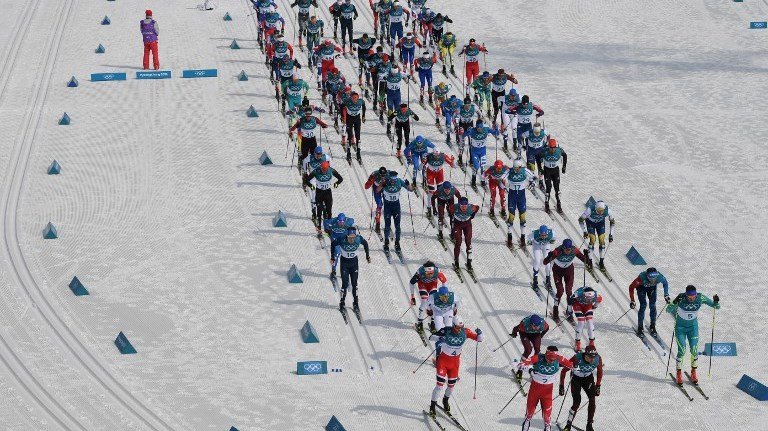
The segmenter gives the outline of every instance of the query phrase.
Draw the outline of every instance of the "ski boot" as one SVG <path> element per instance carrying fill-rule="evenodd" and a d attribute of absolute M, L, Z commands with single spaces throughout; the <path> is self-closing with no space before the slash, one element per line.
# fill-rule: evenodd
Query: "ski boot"
<path fill-rule="evenodd" d="M 558 320 L 559 320 L 559 306 L 554 304 L 552 314 L 553 319 Z"/>
<path fill-rule="evenodd" d="M 699 381 L 697 374 L 697 369 L 696 367 L 692 367 L 691 370 L 691 376 L 690 374 L 691 381 L 694 385 L 698 385 L 698 381 Z"/>
<path fill-rule="evenodd" d="M 429 415 L 433 417 L 437 416 L 436 415 L 436 406 L 437 402 L 435 401 L 431 401 L 429 412 Z"/>
<path fill-rule="evenodd" d="M 312 208 L 312 215 L 311 219 L 314 225 L 315 223 L 316 225 L 317 216 L 315 208 Z"/>
<path fill-rule="evenodd" d="M 486 188 L 486 181 L 483 177 L 482 179 L 481 177 L 480 184 L 482 188 Z"/>
<path fill-rule="evenodd" d="M 464 153 L 460 153 L 458 156 L 458 164 L 460 167 L 464 166 L 462 155 Z"/>
<path fill-rule="evenodd" d="M 581 341 L 582 340 L 579 339 L 575 340 L 575 351 L 577 351 L 578 352 L 582 350 Z"/>
<path fill-rule="evenodd" d="M 440 123 L 439 118 L 436 118 L 435 120 L 435 124 L 436 126 L 440 126 Z"/>
<path fill-rule="evenodd" d="M 391 127 L 391 123 L 387 123 L 387 126 L 386 133 L 388 136 L 392 134 Z"/>
<path fill-rule="evenodd" d="M 454 262 L 453 264 L 455 269 L 456 269 L 460 268 L 459 263 L 459 261 L 457 257 L 455 260 L 454 258 Z"/>
<path fill-rule="evenodd" d="M 521 381 L 522 379 L 522 370 L 517 370 L 515 374 L 515 376 L 516 380 Z"/>
<path fill-rule="evenodd" d="M 644 330 L 642 326 L 638 326 L 638 328 L 636 330 L 636 335 L 639 337 L 644 337 Z"/>
<path fill-rule="evenodd" d="M 556 210 L 561 213 L 563 212 L 561 205 L 561 203 L 559 199 L 557 199 L 556 206 Z"/>
<path fill-rule="evenodd" d="M 416 329 L 421 332 L 423 332 L 423 321 L 418 321 L 416 324 Z"/>
<path fill-rule="evenodd" d="M 359 297 L 355 296 L 353 298 L 353 310 L 355 311 L 359 311 L 359 305 L 358 298 Z"/>
<path fill-rule="evenodd" d="M 504 208 L 502 208 L 500 212 L 500 215 L 502 219 L 506 219 L 507 218 L 507 214 Z"/>
<path fill-rule="evenodd" d="M 682 385 L 683 383 L 683 378 L 682 371 L 681 369 L 677 369 L 676 379 L 676 383 L 679 385 Z"/>
<path fill-rule="evenodd" d="M 513 246 L 513 238 L 511 233 L 508 233 L 507 236 L 507 246 L 508 248 L 512 248 Z"/>
<path fill-rule="evenodd" d="M 588 345 L 594 347 L 595 347 L 595 338 L 590 338 L 589 341 Z"/>
<path fill-rule="evenodd" d="M 396 253 L 399 253 L 401 250 L 400 243 L 399 239 L 396 239 L 395 242 L 395 249 Z"/>
<path fill-rule="evenodd" d="M 455 74 L 455 70 L 453 65 L 451 65 L 450 70 L 451 73 L 454 74 Z"/>
<path fill-rule="evenodd" d="M 604 259 L 605 258 L 600 258 L 599 263 L 599 269 L 604 270 L 605 270 Z"/>
<path fill-rule="evenodd" d="M 549 200 L 546 200 L 545 203 L 544 209 L 546 213 L 550 213 L 550 209 Z"/>
<path fill-rule="evenodd" d="M 341 299 L 339 305 L 339 310 L 343 311 L 345 308 L 345 303 L 344 299 Z"/>
<path fill-rule="evenodd" d="M 471 187 L 476 188 L 476 175 L 473 173 L 471 177 Z"/>
<path fill-rule="evenodd" d="M 361 154 L 359 146 L 356 146 L 356 158 L 359 160 L 361 160 Z"/>
<path fill-rule="evenodd" d="M 401 150 L 398 148 L 396 152 L 396 156 L 399 160 L 401 158 L 402 154 Z"/>
<path fill-rule="evenodd" d="M 538 289 L 538 276 L 536 275 L 534 275 L 533 278 L 532 286 L 534 289 Z"/>
<path fill-rule="evenodd" d="M 380 220 L 377 219 L 375 223 L 375 225 L 374 229 L 377 234 L 379 234 L 381 233 L 381 229 Z"/>
<path fill-rule="evenodd" d="M 443 408 L 446 413 L 450 414 L 451 408 L 450 409 L 449 398 L 447 397 L 443 397 Z"/>
<path fill-rule="evenodd" d="M 426 216 L 429 218 L 433 216 L 433 211 L 431 207 L 427 207 L 426 212 Z"/>
<path fill-rule="evenodd" d="M 444 238 L 442 230 L 442 224 L 438 229 L 438 231 L 437 236 L 439 240 L 443 240 Z"/>
<path fill-rule="evenodd" d="M 530 427 L 530 419 L 527 418 L 523 421 L 522 426 L 522 431 L 529 431 Z"/>
<path fill-rule="evenodd" d="M 552 429 L 550 424 L 545 424 L 544 429 L 544 431 L 551 431 Z"/>
<path fill-rule="evenodd" d="M 447 73 L 447 69 L 445 64 L 443 64 L 442 68 L 442 72 L 445 76 Z"/>
<path fill-rule="evenodd" d="M 543 190 L 545 189 L 544 181 L 541 179 L 539 179 L 539 188 Z"/>
<path fill-rule="evenodd" d="M 428 102 L 429 104 L 433 104 L 433 102 L 432 93 L 429 93 L 428 96 Z"/>
<path fill-rule="evenodd" d="M 546 276 L 545 281 L 545 285 L 547 289 L 552 289 L 551 278 L 550 276 Z"/>
<path fill-rule="evenodd" d="M 466 264 L 467 269 L 472 270 L 472 259 L 468 258 Z"/>
<path fill-rule="evenodd" d="M 572 431 L 571 423 L 569 421 L 562 429 L 562 431 Z"/>
<path fill-rule="evenodd" d="M 383 248 L 385 252 L 388 252 L 389 250 L 389 237 L 386 237 L 385 240 Z"/>
<path fill-rule="evenodd" d="M 495 213 L 494 208 L 490 208 L 489 212 L 489 216 L 494 217 L 495 215 Z"/>
<path fill-rule="evenodd" d="M 420 94 L 419 101 L 420 104 L 423 104 L 424 102 L 424 98 L 423 94 Z"/>
<path fill-rule="evenodd" d="M 594 431 L 594 429 L 592 423 L 593 422 L 588 422 L 586 426 L 585 431 Z"/>
<path fill-rule="evenodd" d="M 655 327 L 655 323 L 652 323 L 649 328 L 649 334 L 650 332 L 651 336 L 656 337 L 658 336 L 658 334 Z"/>
<path fill-rule="evenodd" d="M 347 161 L 350 165 L 352 161 L 351 152 L 351 146 L 349 147 L 347 147 L 346 158 Z"/>
<path fill-rule="evenodd" d="M 520 247 L 524 247 L 526 246 L 525 241 L 525 235 L 524 233 L 520 235 Z"/>

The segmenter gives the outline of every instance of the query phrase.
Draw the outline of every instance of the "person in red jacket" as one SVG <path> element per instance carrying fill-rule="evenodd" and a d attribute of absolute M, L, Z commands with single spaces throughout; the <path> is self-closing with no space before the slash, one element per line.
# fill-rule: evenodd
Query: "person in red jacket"
<path fill-rule="evenodd" d="M 522 427 L 522 431 L 528 431 L 530 428 L 530 422 L 536 410 L 537 405 L 541 404 L 542 415 L 545 425 L 544 431 L 551 431 L 552 393 L 554 384 L 557 379 L 556 375 L 562 366 L 570 370 L 574 367 L 571 361 L 558 354 L 558 348 L 555 346 L 548 346 L 544 355 L 534 355 L 530 358 L 519 363 L 518 368 L 519 371 L 529 371 L 531 378 L 531 383 L 528 395 L 526 409 L 526 415 Z"/>
<path fill-rule="evenodd" d="M 509 170 L 501 160 L 496 160 L 493 165 L 486 170 L 482 175 L 489 181 L 490 197 L 490 205 L 489 216 L 495 216 L 494 210 L 497 191 L 499 196 L 500 206 L 500 215 L 502 219 L 506 219 L 507 215 L 505 209 L 505 195 L 506 195 L 503 184 L 505 178 L 508 176 Z"/>
<path fill-rule="evenodd" d="M 597 352 L 595 346 L 591 345 L 586 347 L 584 352 L 577 352 L 570 360 L 573 365 L 571 381 L 570 386 L 573 403 L 568 415 L 568 419 L 563 431 L 571 431 L 573 420 L 580 406 L 582 388 L 587 395 L 589 401 L 588 408 L 588 415 L 586 431 L 594 431 L 592 425 L 596 408 L 596 397 L 600 395 L 600 390 L 603 373 L 603 368 L 604 364 L 602 358 Z M 561 372 L 559 388 L 559 396 L 565 396 L 565 377 L 568 371 L 565 367 Z"/>
<path fill-rule="evenodd" d="M 427 261 L 416 271 L 410 280 L 411 305 L 416 305 L 415 291 L 418 285 L 418 291 L 420 298 L 420 302 L 418 314 L 418 321 L 416 327 L 418 331 L 423 331 L 424 312 L 426 308 L 428 298 L 432 291 L 436 290 L 441 286 L 445 286 L 447 282 L 445 274 L 431 261 Z"/>
<path fill-rule="evenodd" d="M 153 68 L 157 71 L 160 67 L 158 49 L 158 43 L 159 27 L 157 23 L 153 18 L 153 14 L 152 10 L 145 10 L 145 19 L 140 21 L 140 29 L 142 36 L 144 46 L 143 63 L 143 69 L 149 69 L 149 56 L 151 51 L 153 63 Z"/>
<path fill-rule="evenodd" d="M 587 265 L 591 265 L 589 259 L 578 249 L 574 247 L 571 239 L 567 238 L 563 240 L 562 245 L 550 252 L 543 262 L 543 265 L 547 265 L 552 262 L 556 263 L 552 267 L 557 291 L 552 314 L 554 319 L 559 319 L 559 303 L 564 291 L 563 286 L 563 280 L 565 280 L 565 286 L 566 298 L 570 298 L 572 294 L 574 275 L 573 259 L 577 258 Z M 569 304 L 566 310 L 566 314 L 570 317 L 572 311 Z"/>

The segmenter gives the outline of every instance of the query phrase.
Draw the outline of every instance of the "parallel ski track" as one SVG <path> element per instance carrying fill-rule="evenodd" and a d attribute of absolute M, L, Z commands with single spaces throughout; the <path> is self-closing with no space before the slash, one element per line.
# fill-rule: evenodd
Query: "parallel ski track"
<path fill-rule="evenodd" d="M 30 271 L 20 246 L 17 216 L 26 173 L 38 128 L 41 124 L 43 109 L 52 78 L 52 70 L 58 55 L 64 28 L 72 10 L 74 0 L 69 0 L 62 3 L 53 31 L 46 44 L 47 50 L 39 81 L 34 91 L 33 102 L 26 115 L 22 135 L 14 148 L 8 185 L 3 200 L 3 245 L 8 255 L 15 281 L 22 287 L 31 303 L 59 341 L 71 354 L 74 360 L 117 401 L 139 421 L 152 430 L 172 428 L 145 406 L 120 383 L 70 329 L 52 305 Z M 76 419 L 37 382 L 26 367 L 10 349 L 3 338 L 3 347 L 9 351 L 17 365 L 21 367 L 36 389 L 44 393 L 45 401 L 30 389 L 30 383 L 24 382 L 16 372 L 12 371 L 15 377 L 63 429 L 87 429 Z M 23 35 L 15 34 L 10 67 L 14 65 Z M 23 27 L 26 33 L 32 16 L 28 9 L 24 15 L 30 17 Z M 4 92 L 8 81 L 9 72 L 0 87 Z M 8 363 L 4 355 L 3 362 Z M 46 403 L 54 405 L 49 407 Z"/>

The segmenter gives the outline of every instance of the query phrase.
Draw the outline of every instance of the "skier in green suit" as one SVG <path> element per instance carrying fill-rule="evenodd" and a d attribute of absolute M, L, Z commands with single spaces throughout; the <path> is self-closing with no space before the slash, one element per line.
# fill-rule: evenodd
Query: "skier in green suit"
<path fill-rule="evenodd" d="M 686 338 L 690 347 L 691 359 L 691 380 L 693 384 L 698 384 L 697 370 L 698 348 L 699 333 L 698 324 L 698 313 L 704 303 L 705 304 L 715 309 L 720 309 L 719 299 L 718 295 L 714 295 L 712 299 L 696 291 L 696 287 L 692 285 L 687 285 L 685 293 L 678 294 L 676 298 L 667 306 L 666 310 L 670 313 L 676 316 L 675 327 L 675 337 L 677 341 L 677 350 L 676 363 L 677 373 L 676 380 L 678 384 L 683 384 L 682 373 L 682 363 L 686 349 Z"/>

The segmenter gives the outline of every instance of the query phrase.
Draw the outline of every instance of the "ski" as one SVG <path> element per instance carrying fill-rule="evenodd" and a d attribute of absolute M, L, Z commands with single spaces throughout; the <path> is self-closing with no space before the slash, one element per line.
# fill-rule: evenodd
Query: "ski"
<path fill-rule="evenodd" d="M 325 249 L 326 243 L 325 244 L 325 239 L 322 233 L 318 232 L 316 235 L 316 237 L 319 241 L 322 249 Z"/>
<path fill-rule="evenodd" d="M 526 256 L 530 258 L 531 257 L 530 253 L 525 245 L 520 245 L 519 248 L 523 251 Z"/>
<path fill-rule="evenodd" d="M 459 266 L 458 267 L 455 263 L 451 265 L 453 266 L 452 267 L 457 275 L 457 276 L 462 283 L 464 283 L 464 279 L 461 273 L 461 270 Z"/>
<path fill-rule="evenodd" d="M 449 419 L 454 423 L 454 425 L 462 431 L 469 431 L 450 413 L 445 411 L 443 407 L 437 404 L 437 408 Z"/>
<path fill-rule="evenodd" d="M 444 249 L 445 251 L 449 251 L 448 247 L 445 241 L 444 236 L 440 234 L 440 231 L 437 236 L 437 238 L 440 243 Z"/>
<path fill-rule="evenodd" d="M 442 125 L 438 124 L 436 124 L 437 130 L 438 128 L 439 133 L 443 134 L 444 132 Z"/>
<path fill-rule="evenodd" d="M 384 249 L 384 252 L 388 263 L 391 264 L 392 264 L 392 259 L 391 252 L 388 250 L 390 249 Z"/>
<path fill-rule="evenodd" d="M 349 324 L 348 319 L 347 311 L 346 308 L 341 308 L 340 306 L 339 310 L 344 320 L 345 324 Z"/>
<path fill-rule="evenodd" d="M 437 420 L 436 416 L 432 415 L 425 410 L 422 410 L 424 415 L 430 419 L 431 419 L 434 424 L 442 431 L 446 431 L 446 428 Z"/>
<path fill-rule="evenodd" d="M 501 227 L 500 223 L 495 215 L 490 215 L 489 213 L 489 217 L 498 229 L 499 228 Z"/>
<path fill-rule="evenodd" d="M 603 268 L 599 268 L 602 274 L 607 278 L 609 282 L 613 282 L 613 279 L 605 267 L 601 267 Z"/>
<path fill-rule="evenodd" d="M 403 254 L 401 250 L 397 249 L 396 248 L 395 252 L 399 259 L 401 263 L 401 264 L 405 265 L 405 262 Z"/>
<path fill-rule="evenodd" d="M 513 372 L 512 379 L 515 383 L 517 383 L 520 388 L 521 393 L 523 396 L 527 396 L 527 394 L 525 390 L 525 384 L 523 384 L 522 379 L 523 378 L 518 379 L 517 374 Z"/>
<path fill-rule="evenodd" d="M 330 278 L 334 292 L 338 292 L 338 287 L 337 280 L 334 274 Z"/>
<path fill-rule="evenodd" d="M 539 287 L 534 285 L 533 283 L 529 283 L 531 288 L 536 294 L 539 298 L 539 299 L 543 301 L 545 300 L 543 296 Z"/>
<path fill-rule="evenodd" d="M 358 321 L 362 326 L 363 322 L 363 321 L 359 307 L 354 307 L 353 309 L 353 313 L 354 313 Z"/>
<path fill-rule="evenodd" d="M 667 346 L 665 346 L 665 343 L 659 336 L 657 332 L 656 335 L 651 334 L 651 337 L 660 345 L 663 350 L 662 349 L 663 356 L 666 356 L 667 354 L 666 350 Z M 650 331 L 649 329 L 649 333 L 650 335 Z"/>
<path fill-rule="evenodd" d="M 470 266 L 466 265 L 465 269 L 475 283 L 479 282 L 474 272 L 474 269 Z"/>
<path fill-rule="evenodd" d="M 423 328 L 420 330 L 419 329 L 417 325 L 418 324 L 414 324 L 414 328 L 418 334 L 425 347 L 428 347 L 429 345 L 424 331 Z"/>
<path fill-rule="evenodd" d="M 647 339 L 644 334 L 642 335 L 638 335 L 636 331 L 635 334 L 642 342 L 649 351 L 652 351 L 652 348 L 648 342 Z"/>
<path fill-rule="evenodd" d="M 694 383 L 691 378 L 690 374 L 687 371 L 684 373 L 688 379 L 697 391 L 707 400 L 709 400 L 709 398 L 704 392 L 698 383 Z"/>
<path fill-rule="evenodd" d="M 586 268 L 587 272 L 594 278 L 596 282 L 600 282 L 599 278 L 598 277 L 594 271 L 594 267 L 590 266 Z"/>
<path fill-rule="evenodd" d="M 682 391 L 685 396 L 690 400 L 688 401 L 693 401 L 693 398 L 689 395 L 687 391 L 683 386 L 682 384 L 678 384 L 675 378 L 672 373 L 669 373 L 669 375 L 672 380 L 674 385 Z"/>

